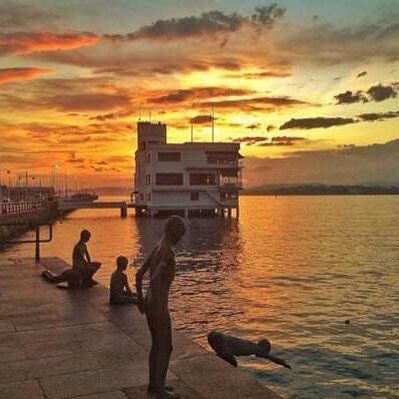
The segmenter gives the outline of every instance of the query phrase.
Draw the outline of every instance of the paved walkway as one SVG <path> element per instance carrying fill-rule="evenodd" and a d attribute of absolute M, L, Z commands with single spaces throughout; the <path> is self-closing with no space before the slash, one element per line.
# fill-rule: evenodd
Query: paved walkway
<path fill-rule="evenodd" d="M 85 290 L 61 290 L 39 278 L 42 267 L 30 259 L 0 261 L 0 399 L 48 399 L 69 398 L 92 399 L 137 399 L 148 398 L 145 392 L 147 380 L 147 361 L 149 346 L 149 337 L 144 318 L 134 306 L 110 308 L 108 304 L 108 289 L 98 286 Z M 278 399 L 279 397 L 252 378 L 243 374 L 196 344 L 185 334 L 175 332 L 173 357 L 170 366 L 169 381 L 182 395 L 182 399 Z M 59 270 L 63 262 L 56 258 L 42 260 L 54 271 Z"/>

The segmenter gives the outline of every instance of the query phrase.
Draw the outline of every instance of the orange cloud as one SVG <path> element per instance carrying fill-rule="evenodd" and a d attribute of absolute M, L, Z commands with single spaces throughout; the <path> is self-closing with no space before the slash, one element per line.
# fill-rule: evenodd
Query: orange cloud
<path fill-rule="evenodd" d="M 0 69 L 0 84 L 2 84 L 11 81 L 27 80 L 34 79 L 36 76 L 48 74 L 53 71 L 50 69 L 31 67 L 19 67 L 17 68 L 6 68 Z"/>
<path fill-rule="evenodd" d="M 63 34 L 59 34 L 48 32 L 17 32 L 13 33 L 0 33 L 0 55 L 17 54 L 29 54 L 39 52 L 61 50 L 69 50 L 84 47 L 91 46 L 97 43 L 99 38 L 96 34 L 88 32 L 72 32 Z"/>

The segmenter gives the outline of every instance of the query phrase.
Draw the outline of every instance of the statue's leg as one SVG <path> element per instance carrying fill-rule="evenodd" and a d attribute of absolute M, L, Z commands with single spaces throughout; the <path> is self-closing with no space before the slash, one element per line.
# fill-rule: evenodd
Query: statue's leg
<path fill-rule="evenodd" d="M 149 379 L 148 392 L 157 392 L 156 380 L 157 368 L 157 361 L 156 361 L 159 348 L 157 337 L 157 331 L 154 319 L 151 310 L 147 308 L 146 311 L 147 321 L 151 336 L 151 347 L 149 355 Z"/>
<path fill-rule="evenodd" d="M 172 351 L 172 331 L 171 322 L 169 314 L 163 314 L 159 315 L 159 319 L 156 328 L 156 333 L 158 348 L 156 359 L 157 366 L 156 369 L 156 386 L 159 393 L 165 392 L 165 385 L 166 379 L 170 358 Z"/>

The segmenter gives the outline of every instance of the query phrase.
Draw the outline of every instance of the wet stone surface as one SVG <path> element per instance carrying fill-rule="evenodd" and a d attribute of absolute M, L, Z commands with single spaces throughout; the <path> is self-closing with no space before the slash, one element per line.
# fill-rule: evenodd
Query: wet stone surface
<path fill-rule="evenodd" d="M 9 260 L 0 260 L 0 399 L 48 399 L 69 398 L 92 399 L 136 399 L 147 398 L 146 385 L 148 376 L 147 361 L 150 341 L 145 319 L 134 306 L 110 308 L 108 304 L 108 290 L 101 285 L 85 290 L 61 290 L 41 279 L 42 266 L 29 259 Z M 167 381 L 181 394 L 182 399 L 239 398 L 257 399 L 261 398 L 278 399 L 276 395 L 256 381 L 221 361 L 193 342 L 188 335 L 174 332 L 174 350 Z M 56 274 L 67 265 L 58 258 L 46 258 L 41 262 Z"/>

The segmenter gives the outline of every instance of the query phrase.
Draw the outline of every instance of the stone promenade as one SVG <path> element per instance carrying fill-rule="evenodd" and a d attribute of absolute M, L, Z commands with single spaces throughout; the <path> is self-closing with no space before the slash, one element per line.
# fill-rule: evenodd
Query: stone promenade
<path fill-rule="evenodd" d="M 43 269 L 31 259 L 5 260 L 0 259 L 0 399 L 52 399 L 69 398 L 92 399 L 137 399 L 148 398 L 145 392 L 147 377 L 147 360 L 150 342 L 145 319 L 134 306 L 110 308 L 108 304 L 108 291 L 103 285 L 84 290 L 61 290 L 38 277 Z M 281 398 L 249 376 L 245 375 L 191 341 L 187 335 L 175 332 L 174 337 L 174 349 L 168 381 L 184 399 L 276 399 Z M 56 273 L 61 268 L 63 262 L 56 258 L 47 258 L 40 261 Z"/>

